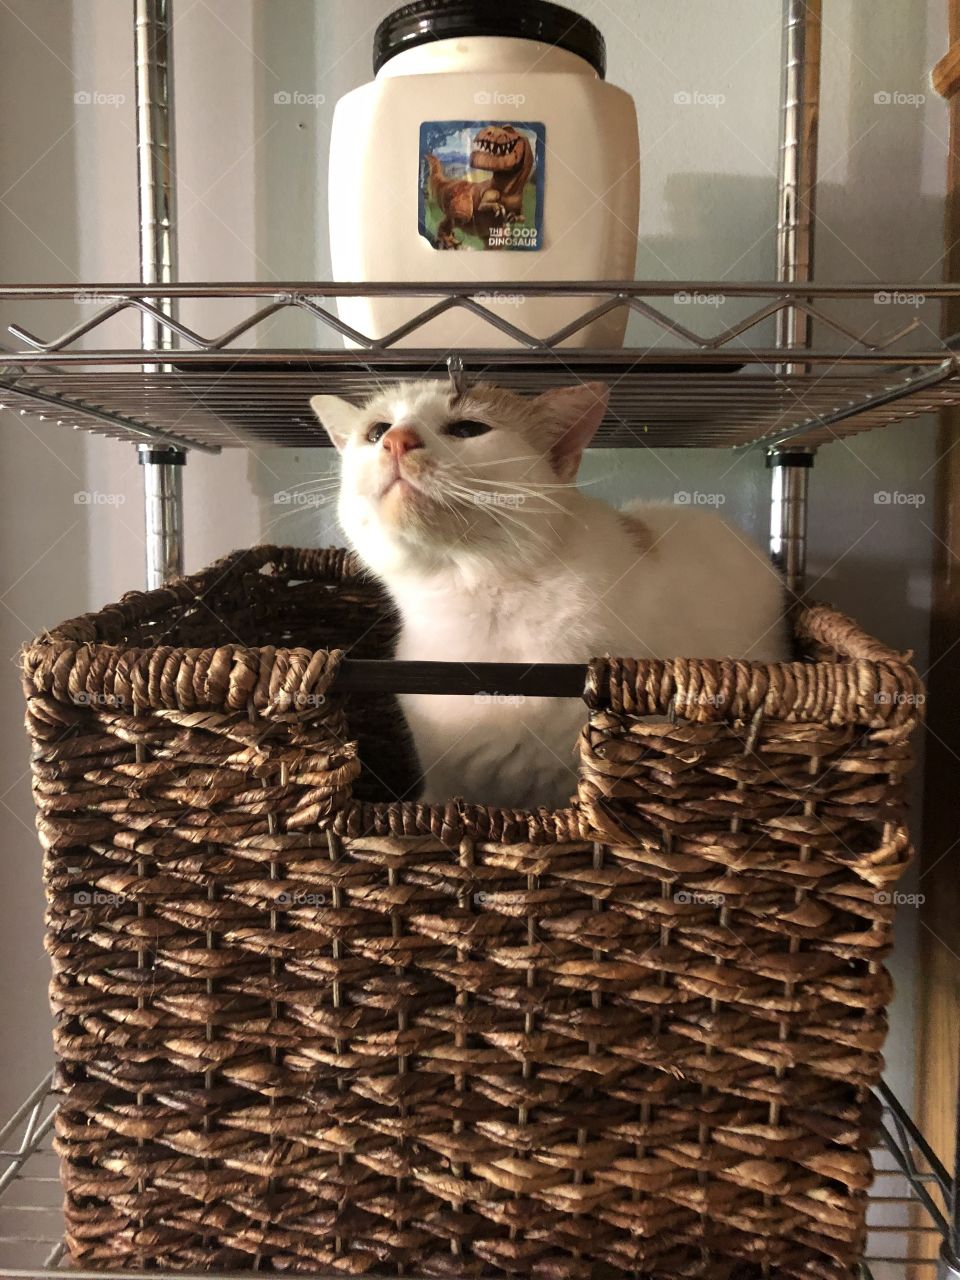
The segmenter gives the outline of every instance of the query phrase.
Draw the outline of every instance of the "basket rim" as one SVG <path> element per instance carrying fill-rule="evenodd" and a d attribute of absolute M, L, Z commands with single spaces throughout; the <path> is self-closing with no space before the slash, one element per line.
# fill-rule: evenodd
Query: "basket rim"
<path fill-rule="evenodd" d="M 350 800 L 334 814 L 327 830 L 327 840 L 342 840 L 348 847 L 353 840 L 366 847 L 382 842 L 392 844 L 399 840 L 432 840 L 453 852 L 466 841 L 476 844 L 506 844 L 515 849 L 528 846 L 569 845 L 591 850 L 598 842 L 637 851 L 642 845 L 622 816 L 609 809 L 605 812 L 609 822 L 621 830 L 619 840 L 606 829 L 601 834 L 591 820 L 590 809 L 577 801 L 560 808 L 507 809 L 468 801 L 455 797 L 442 802 L 426 803 L 414 800 Z M 862 879 L 881 890 L 897 879 L 916 854 L 907 825 L 901 822 L 886 826 L 873 846 L 851 854 L 847 865 Z M 691 847 L 673 851 L 704 855 L 694 835 L 679 838 Z M 738 869 L 728 860 L 726 869 Z"/>
<path fill-rule="evenodd" d="M 357 691 L 356 670 L 343 650 L 229 644 L 205 647 L 166 645 L 147 647 L 108 642 L 98 638 L 161 616 L 173 606 L 199 602 L 233 575 L 264 569 L 337 583 L 355 581 L 378 586 L 354 553 L 338 546 L 318 549 L 262 545 L 231 553 L 202 570 L 154 590 L 128 592 L 118 602 L 61 623 L 22 646 L 21 663 L 26 691 L 50 695 L 59 702 L 131 710 L 257 712 L 274 716 L 294 716 L 336 689 L 338 677 L 351 671 L 350 688 Z M 743 659 L 602 657 L 564 668 L 584 675 L 582 698 L 591 712 L 662 716 L 702 724 L 765 717 L 804 723 L 854 724 L 875 728 L 917 722 L 922 715 L 923 685 L 909 658 L 871 637 L 855 621 L 824 603 L 801 606 L 792 618 L 796 638 L 832 649 L 838 659 L 771 663 Z M 385 660 L 364 660 L 359 666 L 380 668 L 377 690 L 385 691 L 381 672 L 404 665 Z M 524 670 L 543 668 L 555 664 L 524 664 Z M 459 663 L 430 665 L 458 669 Z"/>
<path fill-rule="evenodd" d="M 509 809 L 469 802 L 455 797 L 444 802 L 430 803 L 408 800 L 363 801 L 352 799 L 334 815 L 330 828 L 332 834 L 347 841 L 355 839 L 368 843 L 372 840 L 433 839 L 453 851 L 465 840 L 494 843 L 544 845 L 568 844 L 591 848 L 598 838 L 578 806 L 573 804 L 561 808 Z"/>

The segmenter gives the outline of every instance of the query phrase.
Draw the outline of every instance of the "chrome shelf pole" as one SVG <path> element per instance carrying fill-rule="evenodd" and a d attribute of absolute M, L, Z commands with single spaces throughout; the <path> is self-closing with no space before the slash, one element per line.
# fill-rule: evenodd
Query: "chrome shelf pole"
<path fill-rule="evenodd" d="M 141 281 L 147 284 L 171 284 L 176 278 L 175 164 L 171 46 L 172 0 L 135 0 L 135 71 L 136 123 Z M 183 518 L 182 469 L 187 455 L 179 448 L 140 444 L 138 451 L 144 479 L 146 572 L 147 588 L 151 590 L 183 572 Z M 173 349 L 175 335 L 154 316 L 141 312 L 141 348 L 146 351 Z M 152 300 L 165 314 L 176 315 L 174 302 Z M 168 366 L 143 366 L 146 373 Z"/>
<path fill-rule="evenodd" d="M 821 0 L 783 0 L 782 62 L 777 231 L 777 280 L 791 285 L 812 279 L 820 88 Z M 784 575 L 791 601 L 802 592 L 806 573 L 806 533 L 809 474 L 813 457 L 810 451 L 774 449 L 767 454 L 772 476 L 770 542 L 770 554 Z M 809 315 L 792 306 L 777 315 L 776 345 L 782 349 L 809 347 L 812 327 Z M 779 371 L 785 374 L 804 373 L 803 364 L 785 364 Z"/>

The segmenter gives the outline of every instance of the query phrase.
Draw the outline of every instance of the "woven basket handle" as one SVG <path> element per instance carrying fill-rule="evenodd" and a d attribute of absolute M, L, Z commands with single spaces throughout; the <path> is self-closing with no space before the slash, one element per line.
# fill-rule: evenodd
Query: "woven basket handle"
<path fill-rule="evenodd" d="M 869 636 L 857 623 L 824 603 L 798 610 L 793 620 L 795 638 L 807 649 L 828 661 L 771 663 L 730 660 L 597 659 L 590 663 L 584 699 L 592 711 L 606 710 L 633 715 L 664 715 L 702 723 L 723 720 L 747 720 L 759 715 L 795 722 L 855 723 L 875 727 L 919 719 L 924 699 L 923 684 L 910 663 L 910 654 L 898 653 Z"/>

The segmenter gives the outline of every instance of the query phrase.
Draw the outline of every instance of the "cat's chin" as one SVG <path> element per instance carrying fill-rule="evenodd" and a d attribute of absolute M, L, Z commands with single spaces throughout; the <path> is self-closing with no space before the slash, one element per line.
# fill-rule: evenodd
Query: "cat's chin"
<path fill-rule="evenodd" d="M 381 518 L 401 519 L 416 512 L 421 512 L 434 503 L 425 492 L 405 477 L 396 476 L 379 495 L 378 503 Z"/>
<path fill-rule="evenodd" d="M 422 495 L 422 491 L 407 478 L 397 474 L 387 483 L 379 495 L 381 502 L 391 495 L 398 494 L 402 495 L 413 494 L 418 494 Z"/>
<path fill-rule="evenodd" d="M 440 521 L 441 509 L 437 501 L 415 483 L 404 477 L 397 477 L 380 494 L 376 504 L 379 522 L 385 529 L 406 537 L 412 535 L 418 540 Z"/>

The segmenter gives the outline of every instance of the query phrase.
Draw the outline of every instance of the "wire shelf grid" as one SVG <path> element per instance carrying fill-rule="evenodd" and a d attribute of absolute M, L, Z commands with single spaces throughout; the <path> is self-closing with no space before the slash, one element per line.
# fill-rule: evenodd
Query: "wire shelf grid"
<path fill-rule="evenodd" d="M 886 1086 L 881 1086 L 883 1144 L 873 1152 L 876 1174 L 868 1208 L 868 1248 L 860 1268 L 862 1280 L 954 1280 L 958 1273 L 937 1260 L 942 1250 L 949 1256 L 952 1243 L 949 1219 L 953 1197 L 951 1179 L 902 1106 Z M 57 1159 L 52 1146 L 54 1116 L 58 1105 L 51 1075 L 46 1076 L 0 1131 L 0 1280 L 52 1280 L 69 1275 L 72 1280 L 98 1280 L 107 1274 L 114 1280 L 145 1280 L 147 1274 L 156 1280 L 164 1272 L 88 1271 L 71 1267 L 63 1246 Z M 184 1280 L 204 1280 L 210 1273 L 176 1272 Z M 223 1280 L 249 1280 L 250 1272 L 233 1274 Z"/>
<path fill-rule="evenodd" d="M 408 345 L 438 320 L 465 315 L 487 327 L 492 346 L 459 349 L 467 375 L 528 393 L 579 379 L 604 378 L 612 387 L 610 413 L 595 442 L 599 447 L 813 447 L 960 402 L 960 369 L 952 340 L 939 338 L 929 313 L 960 292 L 960 285 L 804 285 L 661 282 L 506 283 L 496 287 L 407 284 L 277 283 L 71 286 L 0 286 L 0 312 L 25 308 L 45 322 L 43 336 L 18 321 L 6 326 L 16 345 L 0 351 L 0 403 L 18 412 L 115 438 L 200 450 L 267 445 L 308 447 L 328 444 L 309 411 L 309 397 L 319 389 L 359 399 L 391 379 L 445 376 L 450 349 Z M 337 313 L 338 300 L 359 298 L 399 301 L 412 313 L 386 335 L 369 336 L 346 324 Z M 583 312 L 550 335 L 537 335 L 506 315 L 497 298 L 582 303 Z M 643 331 L 622 347 L 602 349 L 567 345 L 592 323 L 620 309 Z M 675 317 L 682 304 L 701 298 L 728 301 L 737 318 L 711 333 Z M 778 347 L 769 340 L 773 324 L 787 314 L 809 317 L 817 340 L 811 348 Z M 287 315 L 310 327 L 311 343 L 298 346 L 240 345 L 269 338 L 274 323 Z M 147 317 L 159 335 L 155 351 L 123 344 L 129 320 Z M 208 334 L 184 316 L 225 306 L 231 308 L 231 323 Z M 917 299 L 910 320 L 901 321 L 894 299 Z M 176 301 L 180 319 L 166 313 Z"/>

